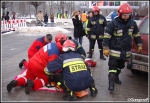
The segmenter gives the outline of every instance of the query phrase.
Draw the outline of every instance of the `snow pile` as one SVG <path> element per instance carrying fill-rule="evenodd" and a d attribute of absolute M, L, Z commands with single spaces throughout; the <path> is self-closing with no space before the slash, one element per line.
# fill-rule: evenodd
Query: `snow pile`
<path fill-rule="evenodd" d="M 19 28 L 17 31 L 17 32 L 22 33 L 45 33 L 43 34 L 50 33 L 63 33 L 67 34 L 72 32 L 68 30 L 60 27 L 21 27 L 23 28 Z"/>

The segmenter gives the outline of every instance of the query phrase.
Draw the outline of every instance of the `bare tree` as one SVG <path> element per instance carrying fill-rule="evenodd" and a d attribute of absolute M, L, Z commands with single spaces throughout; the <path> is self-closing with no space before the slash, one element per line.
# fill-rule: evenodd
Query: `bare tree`
<path fill-rule="evenodd" d="M 47 6 L 45 1 L 43 4 L 42 2 L 42 6 L 43 12 L 45 15 L 46 11 Z"/>
<path fill-rule="evenodd" d="M 2 2 L 2 5 L 3 13 L 5 13 L 5 10 L 9 5 L 11 3 L 7 2 Z"/>
<path fill-rule="evenodd" d="M 52 1 L 48 1 L 50 13 L 51 13 L 55 12 L 53 11 L 54 9 L 54 5 L 55 5 L 57 4 Z"/>
<path fill-rule="evenodd" d="M 38 8 L 42 3 L 43 2 L 31 2 L 31 6 L 32 4 L 34 6 L 36 11 L 36 16 L 38 12 L 37 10 Z"/>
<path fill-rule="evenodd" d="M 26 6 L 25 8 L 25 2 L 20 2 L 19 5 L 19 9 L 21 16 L 24 16 L 25 14 L 25 10 Z"/>
<path fill-rule="evenodd" d="M 65 1 L 60 1 L 60 7 L 63 14 L 64 12 Z"/>
<path fill-rule="evenodd" d="M 66 2 L 65 4 L 66 12 L 67 10 L 70 15 L 72 12 L 70 9 L 71 9 L 71 2 L 69 1 L 70 2 Z"/>
<path fill-rule="evenodd" d="M 8 3 L 11 4 L 9 6 L 12 13 L 14 10 L 13 6 L 14 2 L 13 2 Z"/>
<path fill-rule="evenodd" d="M 28 2 L 27 3 L 29 7 L 29 13 L 31 19 L 31 4 L 32 3 Z"/>

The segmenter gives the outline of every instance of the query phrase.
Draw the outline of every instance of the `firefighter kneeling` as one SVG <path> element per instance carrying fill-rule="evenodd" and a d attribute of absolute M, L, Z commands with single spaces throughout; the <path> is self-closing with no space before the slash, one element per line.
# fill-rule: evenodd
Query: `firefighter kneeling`
<path fill-rule="evenodd" d="M 54 61 L 50 62 L 49 63 L 47 67 L 46 69 L 45 67 L 45 73 L 56 74 L 52 76 L 54 77 L 53 78 L 54 82 L 62 88 L 63 88 L 64 92 L 66 93 L 63 97 L 64 100 L 68 101 L 72 101 L 77 99 L 76 94 L 75 96 L 74 92 L 78 92 L 86 89 L 89 88 L 91 93 L 91 96 L 95 97 L 97 95 L 98 91 L 95 87 L 94 79 L 92 78 L 90 70 L 86 65 L 80 54 L 76 52 L 76 45 L 70 40 L 68 40 L 64 42 L 62 49 L 63 53 L 59 56 L 59 58 Z M 61 73 L 54 73 L 59 70 L 61 70 Z"/>

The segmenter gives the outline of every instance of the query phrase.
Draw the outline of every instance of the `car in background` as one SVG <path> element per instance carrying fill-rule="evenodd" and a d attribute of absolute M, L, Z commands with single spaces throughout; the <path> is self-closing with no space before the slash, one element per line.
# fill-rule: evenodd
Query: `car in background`
<path fill-rule="evenodd" d="M 114 11 L 113 11 L 109 13 L 107 17 L 106 15 L 106 20 L 108 24 L 112 19 L 111 20 L 111 15 L 112 15 Z M 115 18 L 118 17 L 117 15 Z"/>
<path fill-rule="evenodd" d="M 138 53 L 137 46 L 135 43 L 134 39 L 132 39 L 132 47 L 131 52 L 132 52 L 131 56 L 128 61 L 127 64 L 127 69 L 130 69 L 132 73 L 139 73 L 140 71 L 143 72 L 147 72 L 148 74 L 149 70 L 149 63 L 148 65 L 149 61 L 148 63 L 149 59 L 149 51 L 148 53 L 149 48 L 148 43 L 149 45 L 149 17 L 147 16 L 145 16 L 141 21 L 138 26 L 139 28 L 142 41 L 143 48 L 142 53 Z"/>
<path fill-rule="evenodd" d="M 109 16 L 106 16 L 106 21 L 109 22 L 112 20 L 111 17 L 111 16 L 113 12 L 112 12 L 107 15 Z"/>

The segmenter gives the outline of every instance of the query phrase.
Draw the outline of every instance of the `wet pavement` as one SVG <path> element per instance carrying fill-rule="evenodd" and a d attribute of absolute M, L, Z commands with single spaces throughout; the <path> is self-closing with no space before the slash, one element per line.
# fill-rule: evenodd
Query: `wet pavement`
<path fill-rule="evenodd" d="M 24 87 L 17 87 L 15 88 L 9 93 L 6 88 L 7 84 L 17 75 L 23 70 L 18 67 L 20 61 L 23 59 L 27 59 L 27 52 L 28 48 L 33 41 L 34 40 L 40 36 L 25 36 L 25 34 L 17 33 L 16 32 L 6 35 L 2 35 L 1 39 L 2 39 L 2 56 L 1 79 L 2 83 L 1 92 L 1 101 L 18 101 L 22 102 L 23 101 L 37 101 L 35 102 L 41 101 L 45 101 L 49 102 L 56 101 L 63 101 L 62 97 L 64 93 L 55 92 L 41 91 L 31 91 L 29 95 L 25 94 L 25 90 Z M 107 56 L 107 60 L 101 60 L 99 57 L 99 53 L 97 43 L 95 46 L 95 50 L 93 55 L 93 59 L 97 61 L 97 65 L 95 68 L 91 68 L 91 71 L 95 80 L 95 83 L 98 90 L 98 95 L 95 97 L 91 97 L 89 93 L 89 95 L 82 98 L 78 98 L 77 101 L 88 101 L 92 102 L 97 101 L 101 102 L 104 101 L 145 101 L 143 100 L 147 101 L 148 95 L 148 74 L 146 73 L 136 74 L 132 74 L 130 70 L 126 69 L 126 67 L 123 69 L 121 74 L 120 75 L 120 80 L 122 81 L 122 85 L 119 85 L 115 84 L 115 90 L 111 93 L 108 89 L 108 58 Z M 86 51 L 87 53 L 89 47 L 88 40 L 85 36 L 83 39 L 83 47 Z M 73 29 L 68 29 L 71 30 Z M 71 35 L 73 34 L 68 34 Z"/>

